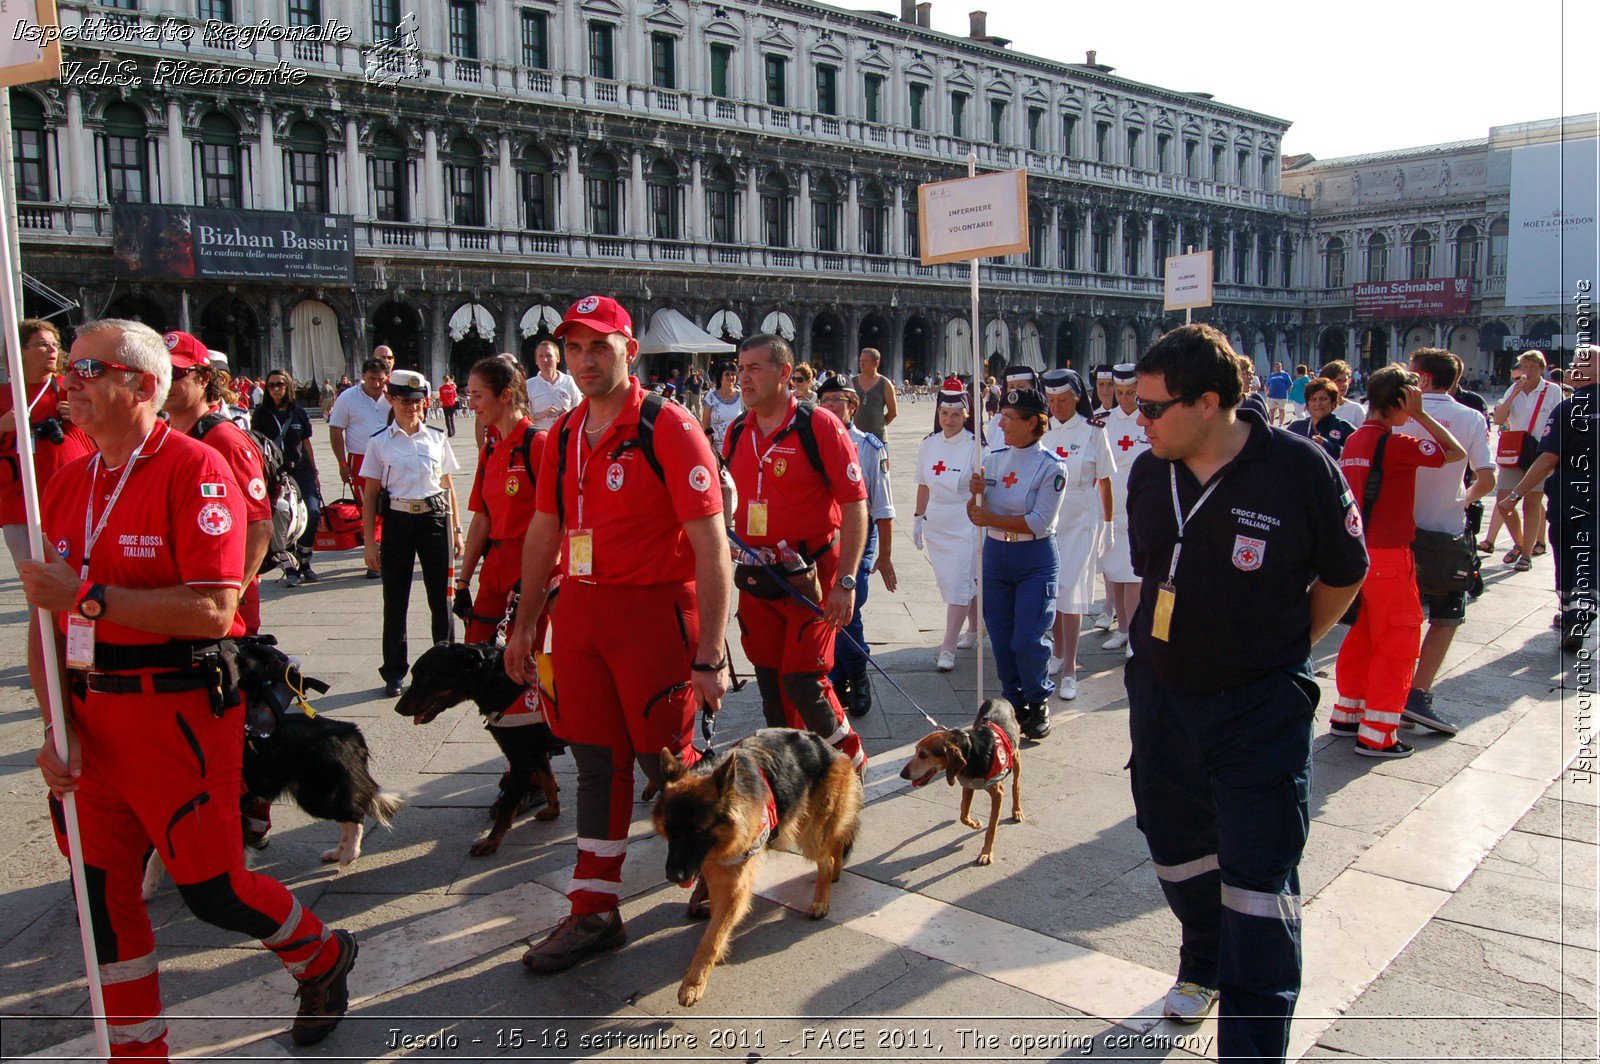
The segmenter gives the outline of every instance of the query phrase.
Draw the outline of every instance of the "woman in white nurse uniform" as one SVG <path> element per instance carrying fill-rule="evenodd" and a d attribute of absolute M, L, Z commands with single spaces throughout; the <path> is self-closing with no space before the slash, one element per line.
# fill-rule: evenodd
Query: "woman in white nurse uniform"
<path fill-rule="evenodd" d="M 1076 698 L 1076 650 L 1084 614 L 1096 607 L 1096 579 L 1106 526 L 1112 521 L 1111 477 L 1118 468 L 1101 422 L 1090 417 L 1090 400 L 1080 375 L 1069 369 L 1054 369 L 1043 374 L 1042 385 L 1051 416 L 1050 426 L 1041 442 L 1044 449 L 1058 455 L 1065 464 L 1066 480 L 1055 535 L 1058 563 L 1058 585 L 1053 653 L 1049 663 L 1051 675 L 1061 672 L 1055 688 L 1057 697 L 1068 702 Z"/>
<path fill-rule="evenodd" d="M 917 486 L 913 538 L 918 549 L 925 551 L 934 570 L 942 600 L 947 604 L 946 629 L 937 660 L 938 671 L 952 671 L 955 666 L 955 651 L 977 645 L 976 588 L 976 562 L 980 530 L 970 522 L 965 507 L 970 496 L 969 483 L 975 459 L 975 439 L 969 427 L 968 396 L 964 391 L 946 388 L 938 395 L 938 430 L 928 435 L 920 444 L 915 480 Z M 963 621 L 969 630 L 962 635 Z"/>
<path fill-rule="evenodd" d="M 1128 475 L 1137 457 L 1149 449 L 1148 439 L 1138 421 L 1135 365 L 1128 363 L 1113 367 L 1116 404 L 1105 416 L 1105 430 L 1116 464 L 1116 470 L 1112 475 L 1114 525 L 1110 543 L 1106 547 L 1101 560 L 1101 568 L 1109 581 L 1118 628 L 1102 646 L 1107 650 L 1124 650 L 1131 657 L 1131 650 L 1126 650 L 1132 615 L 1138 603 L 1140 584 L 1132 565 L 1128 539 L 1128 517 L 1126 507 Z"/>

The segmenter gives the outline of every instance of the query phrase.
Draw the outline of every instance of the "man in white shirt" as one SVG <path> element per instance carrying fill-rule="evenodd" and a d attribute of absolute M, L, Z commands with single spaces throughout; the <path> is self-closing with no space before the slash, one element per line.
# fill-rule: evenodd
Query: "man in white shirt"
<path fill-rule="evenodd" d="M 1512 384 L 1493 411 L 1493 422 L 1504 432 L 1526 431 L 1536 444 L 1542 437 L 1551 415 L 1565 397 L 1558 384 L 1545 379 L 1546 361 L 1542 351 L 1528 350 L 1520 356 Z M 1520 514 L 1514 509 L 1505 517 L 1497 505 L 1484 541 L 1491 554 L 1502 519 L 1512 538 L 1512 548 L 1501 560 L 1521 571 L 1531 570 L 1533 555 L 1545 553 L 1541 535 L 1545 520 L 1542 484 L 1523 495 Z M 1525 467 L 1514 463 L 1498 465 L 1497 500 L 1512 491 L 1523 478 Z"/>
<path fill-rule="evenodd" d="M 390 407 L 385 391 L 389 380 L 389 372 L 382 360 L 375 357 L 364 362 L 359 385 L 345 390 L 336 398 L 328 418 L 330 442 L 338 464 L 341 480 L 348 485 L 357 504 L 363 504 L 363 482 L 360 473 L 368 443 L 374 434 L 385 428 L 388 422 Z M 367 579 L 378 579 L 379 573 L 368 569 Z"/>
<path fill-rule="evenodd" d="M 1495 485 L 1495 464 L 1488 445 L 1487 424 L 1481 414 L 1450 397 L 1449 392 L 1459 378 L 1463 363 L 1453 352 L 1422 347 L 1411 354 L 1409 368 L 1421 378 L 1424 410 L 1447 429 L 1466 449 L 1466 457 L 1436 469 L 1421 468 L 1416 471 L 1414 517 L 1417 528 L 1459 536 L 1466 531 L 1466 508 L 1492 491 Z M 1429 619 L 1402 718 L 1445 735 L 1454 735 L 1459 727 L 1434 709 L 1432 687 L 1458 626 L 1464 621 L 1467 597 L 1465 591 L 1439 595 L 1421 594 L 1420 599 Z M 1425 429 L 1414 419 L 1394 431 L 1426 440 Z M 1463 487 L 1469 468 L 1474 478 L 1470 487 Z"/>
<path fill-rule="evenodd" d="M 1334 360 L 1323 365 L 1319 373 L 1320 377 L 1329 381 L 1338 391 L 1339 399 L 1334 408 L 1333 415 L 1354 426 L 1360 427 L 1366 419 L 1366 411 L 1362 404 L 1348 398 L 1348 394 L 1352 380 L 1352 372 L 1350 366 L 1344 360 Z"/>
<path fill-rule="evenodd" d="M 559 370 L 559 349 L 555 342 L 547 340 L 537 344 L 535 356 L 539 372 L 529 378 L 526 385 L 529 405 L 529 415 L 535 431 L 548 431 L 560 415 L 578 404 L 581 396 L 575 382 L 571 376 Z"/>

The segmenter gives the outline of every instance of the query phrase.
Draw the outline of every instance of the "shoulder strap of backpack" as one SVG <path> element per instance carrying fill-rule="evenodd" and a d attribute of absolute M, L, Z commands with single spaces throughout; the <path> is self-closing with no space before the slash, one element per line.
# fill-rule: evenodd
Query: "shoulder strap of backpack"
<path fill-rule="evenodd" d="M 1368 526 L 1371 515 L 1379 498 L 1383 477 L 1383 459 L 1389 434 L 1386 430 L 1380 437 L 1375 447 L 1368 476 L 1365 482 L 1361 509 L 1364 528 Z"/>
<path fill-rule="evenodd" d="M 535 432 L 530 423 L 529 429 L 525 430 L 520 450 L 524 463 L 524 468 L 530 488 L 534 486 L 535 477 L 530 458 L 531 450 L 531 440 Z"/>
<path fill-rule="evenodd" d="M 231 420 L 218 413 L 208 413 L 199 419 L 188 434 L 195 439 L 202 440 L 213 429 L 222 423 Z"/>
<path fill-rule="evenodd" d="M 734 454 L 739 440 L 744 430 L 746 421 L 750 411 L 746 410 L 737 415 L 730 423 L 725 433 L 725 441 L 723 450 L 730 456 Z"/>
<path fill-rule="evenodd" d="M 565 476 L 568 466 L 568 458 L 571 436 L 570 417 L 573 412 L 569 410 L 559 417 L 553 428 L 556 434 L 557 456 L 556 513 L 559 528 L 565 528 L 564 499 L 564 490 Z"/>
<path fill-rule="evenodd" d="M 642 399 L 638 429 L 639 447 L 647 462 L 658 477 L 664 484 L 666 479 L 664 471 L 654 450 L 654 433 L 655 423 L 666 403 L 662 396 L 653 392 L 646 392 Z"/>
<path fill-rule="evenodd" d="M 827 484 L 828 476 L 812 422 L 812 416 L 816 408 L 814 404 L 807 402 L 800 402 L 790 430 L 797 434 L 802 448 L 812 466 Z M 745 426 L 750 411 L 745 411 L 735 418 L 727 429 L 725 451 L 730 456 L 734 453 Z"/>

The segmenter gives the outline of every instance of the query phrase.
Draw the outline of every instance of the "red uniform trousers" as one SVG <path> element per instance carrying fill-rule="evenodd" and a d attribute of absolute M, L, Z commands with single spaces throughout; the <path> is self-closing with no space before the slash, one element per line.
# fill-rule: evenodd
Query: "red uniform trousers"
<path fill-rule="evenodd" d="M 364 483 L 360 473 L 365 455 L 347 452 L 347 456 L 350 475 L 350 485 L 354 501 L 359 509 L 364 506 Z"/>
<path fill-rule="evenodd" d="M 594 584 L 564 579 L 554 621 L 553 650 L 556 704 L 546 709 L 552 731 L 571 745 L 578 772 L 577 829 L 578 859 L 568 894 L 574 914 L 602 913 L 615 909 L 633 811 L 636 762 L 652 782 L 660 783 L 660 752 L 669 748 L 688 766 L 699 759 L 690 741 L 697 708 L 689 677 L 699 637 L 699 620 L 693 583 L 640 586 Z"/>
<path fill-rule="evenodd" d="M 490 540 L 479 569 L 478 586 L 473 597 L 472 617 L 467 621 L 464 639 L 466 643 L 486 643 L 494 640 L 511 592 L 520 578 L 522 539 L 513 540 Z M 535 649 L 543 649 L 543 640 L 536 637 Z M 541 620 L 540 637 L 544 631 Z"/>
<path fill-rule="evenodd" d="M 84 766 L 76 797 L 91 915 L 114 1057 L 167 1058 L 166 1027 L 160 996 L 153 932 L 141 895 L 145 856 L 153 845 L 191 911 L 205 922 L 260 939 L 300 981 L 322 974 L 339 958 L 339 941 L 276 880 L 247 870 L 243 862 L 239 806 L 244 729 L 242 700 L 218 719 L 204 692 L 118 694 L 86 693 L 75 675 L 71 703 Z M 60 807 L 52 800 L 52 816 L 62 853 L 67 849 Z"/>
<path fill-rule="evenodd" d="M 768 727 L 808 728 L 850 758 L 858 768 L 866 766 L 864 750 L 827 676 L 833 665 L 837 631 L 795 598 L 763 599 L 741 591 L 737 613 L 743 648 L 755 671 Z M 824 602 L 834 584 L 839 562 L 838 544 L 817 559 L 817 570 Z"/>
<path fill-rule="evenodd" d="M 1413 559 L 1409 547 L 1369 548 L 1370 566 L 1361 591 L 1361 603 L 1356 622 L 1350 629 L 1339 651 L 1336 670 L 1337 698 L 1332 713 L 1333 722 L 1359 724 L 1358 741 L 1379 749 L 1393 744 L 1411 684 L 1420 647 L 1423 615 L 1416 584 Z"/>

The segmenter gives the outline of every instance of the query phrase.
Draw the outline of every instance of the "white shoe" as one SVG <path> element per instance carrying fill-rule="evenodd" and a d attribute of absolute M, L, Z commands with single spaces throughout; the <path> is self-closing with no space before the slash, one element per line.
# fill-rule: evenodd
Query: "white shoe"
<path fill-rule="evenodd" d="M 956 666 L 956 661 L 954 653 L 947 651 L 940 651 L 938 655 L 936 667 L 938 672 L 949 672 L 954 670 Z"/>
<path fill-rule="evenodd" d="M 1131 660 L 1134 656 L 1134 650 L 1130 643 L 1125 649 L 1125 658 Z"/>
<path fill-rule="evenodd" d="M 1094 629 L 1109 631 L 1113 629 L 1115 625 L 1115 620 L 1108 612 L 1101 612 L 1096 618 L 1093 624 Z"/>
<path fill-rule="evenodd" d="M 1113 651 L 1122 649 L 1128 645 L 1128 638 L 1125 632 L 1114 632 L 1109 639 L 1102 644 L 1102 649 L 1109 651 Z"/>
<path fill-rule="evenodd" d="M 1065 676 L 1057 681 L 1056 694 L 1061 701 L 1073 701 L 1077 696 L 1077 684 L 1074 677 Z"/>
<path fill-rule="evenodd" d="M 1064 660 L 1062 657 L 1052 656 L 1048 659 L 1047 666 L 1047 674 L 1051 676 L 1055 676 L 1061 672 L 1064 665 Z"/>
<path fill-rule="evenodd" d="M 978 637 L 976 631 L 967 631 L 960 636 L 956 645 L 959 650 L 971 649 L 977 645 Z"/>
<path fill-rule="evenodd" d="M 1202 1022 L 1215 1006 L 1220 992 L 1191 982 L 1178 982 L 1167 993 L 1164 1000 L 1163 1017 L 1185 1024 L 1196 1024 Z"/>

